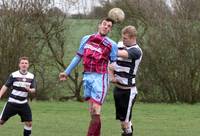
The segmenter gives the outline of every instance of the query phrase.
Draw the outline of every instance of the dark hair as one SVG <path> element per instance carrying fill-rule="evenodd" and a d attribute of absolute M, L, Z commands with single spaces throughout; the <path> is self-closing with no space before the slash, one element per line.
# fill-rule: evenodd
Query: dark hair
<path fill-rule="evenodd" d="M 112 18 L 108 17 L 105 17 L 101 19 L 99 23 L 100 24 L 105 20 L 109 22 L 112 22 L 112 26 L 113 24 L 114 26 L 115 22 Z"/>
<path fill-rule="evenodd" d="M 28 60 L 29 62 L 29 58 L 25 56 L 19 58 L 19 64 L 21 60 Z"/>

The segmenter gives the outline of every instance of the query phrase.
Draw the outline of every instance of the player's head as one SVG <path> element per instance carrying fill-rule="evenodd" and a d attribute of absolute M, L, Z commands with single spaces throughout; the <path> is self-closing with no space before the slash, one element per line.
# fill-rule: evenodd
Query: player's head
<path fill-rule="evenodd" d="M 103 18 L 99 23 L 98 27 L 98 31 L 101 35 L 106 36 L 112 29 L 112 25 L 113 27 L 114 21 L 110 18 Z"/>
<path fill-rule="evenodd" d="M 29 61 L 28 57 L 20 57 L 19 60 L 19 67 L 20 71 L 24 72 L 28 72 L 27 71 L 29 67 Z"/>
<path fill-rule="evenodd" d="M 130 46 L 136 43 L 137 30 L 136 29 L 134 26 L 129 25 L 129 26 L 124 27 L 121 32 L 122 40 L 125 46 Z"/>

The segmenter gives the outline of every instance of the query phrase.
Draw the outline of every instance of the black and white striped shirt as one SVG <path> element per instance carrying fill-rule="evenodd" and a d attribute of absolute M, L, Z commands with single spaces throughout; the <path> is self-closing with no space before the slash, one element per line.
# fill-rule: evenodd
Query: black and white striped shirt
<path fill-rule="evenodd" d="M 126 58 L 118 57 L 117 61 L 114 64 L 114 71 L 115 77 L 117 81 L 117 84 L 121 86 L 127 87 L 131 87 L 135 86 L 135 77 L 140 63 L 142 58 L 142 51 L 140 47 L 136 44 L 132 46 L 128 47 L 124 46 L 122 42 L 119 42 L 118 45 L 118 49 L 120 50 L 124 49 L 127 50 L 128 54 L 128 58 Z"/>
<path fill-rule="evenodd" d="M 21 73 L 18 69 L 18 71 L 16 71 L 12 73 L 11 74 L 8 79 L 6 83 L 5 82 L 5 86 L 9 87 L 10 88 L 11 86 L 12 90 L 12 91 L 10 95 L 9 94 L 8 102 L 16 103 L 19 104 L 23 104 L 28 102 L 27 97 L 28 97 L 28 93 L 26 89 L 25 88 L 25 87 L 36 88 L 35 78 L 33 74 L 29 72 L 28 72 L 25 74 Z"/>

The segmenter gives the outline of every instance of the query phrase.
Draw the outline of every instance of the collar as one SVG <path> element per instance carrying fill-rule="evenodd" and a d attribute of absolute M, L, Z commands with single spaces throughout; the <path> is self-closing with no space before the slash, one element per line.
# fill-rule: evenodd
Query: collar
<path fill-rule="evenodd" d="M 29 71 L 23 72 L 19 70 L 19 73 L 23 75 L 26 75 L 28 72 Z"/>

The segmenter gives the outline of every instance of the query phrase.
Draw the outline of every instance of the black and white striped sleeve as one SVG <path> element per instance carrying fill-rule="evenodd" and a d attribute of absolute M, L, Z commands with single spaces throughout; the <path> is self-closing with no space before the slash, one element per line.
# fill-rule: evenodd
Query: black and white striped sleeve
<path fill-rule="evenodd" d="M 31 83 L 30 88 L 35 88 L 36 90 L 36 82 L 35 77 L 34 77 Z"/>
<path fill-rule="evenodd" d="M 11 87 L 13 85 L 14 79 L 12 75 L 11 73 L 5 84 L 6 87 Z"/>
<path fill-rule="evenodd" d="M 131 59 L 132 59 L 136 60 L 140 58 L 141 54 L 141 50 L 137 48 L 132 48 L 127 50 L 128 54 L 128 58 Z"/>

